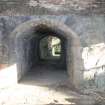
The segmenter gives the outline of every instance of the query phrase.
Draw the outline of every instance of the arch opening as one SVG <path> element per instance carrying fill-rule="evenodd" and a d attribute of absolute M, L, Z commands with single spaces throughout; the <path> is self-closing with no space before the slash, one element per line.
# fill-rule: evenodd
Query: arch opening
<path fill-rule="evenodd" d="M 40 59 L 45 60 L 53 60 L 51 61 L 55 60 L 59 60 L 61 56 L 61 40 L 58 38 L 51 35 L 50 35 L 48 36 L 47 36 L 40 40 L 40 47 L 39 45 L 40 49 L 40 52 L 39 50 L 40 54 Z"/>
<path fill-rule="evenodd" d="M 64 24 L 60 22 L 51 20 L 44 20 L 38 19 L 40 20 L 34 20 L 24 23 L 15 29 L 11 36 L 16 36 L 15 39 L 15 45 L 17 61 L 17 65 L 18 73 L 17 71 L 18 79 L 18 80 L 22 80 L 20 79 L 29 71 L 35 71 L 35 73 L 34 77 L 37 77 L 41 72 L 41 74 L 45 74 L 45 72 L 48 72 L 43 70 L 47 69 L 51 69 L 49 67 L 53 68 L 51 75 L 54 73 L 54 69 L 56 72 L 53 77 L 54 78 L 58 71 L 63 71 L 62 75 L 63 73 L 64 75 L 66 70 L 66 80 L 69 79 L 70 83 L 76 87 L 78 87 L 79 84 L 80 86 L 82 76 L 81 67 L 81 61 L 80 44 L 79 39 L 77 35 Z M 58 58 L 56 57 L 52 60 L 51 56 L 48 58 L 42 56 L 43 49 L 42 46 L 43 44 L 40 43 L 45 42 L 46 37 L 48 39 L 49 36 L 60 40 L 60 47 L 61 45 L 60 53 Z M 57 78 L 60 73 L 59 72 L 56 76 Z M 39 70 L 41 66 L 41 71 Z M 44 57 L 44 61 L 43 59 Z M 63 78 L 62 76 L 61 78 Z M 53 56 L 53 53 L 52 54 Z M 62 69 L 64 70 L 61 70 Z"/>

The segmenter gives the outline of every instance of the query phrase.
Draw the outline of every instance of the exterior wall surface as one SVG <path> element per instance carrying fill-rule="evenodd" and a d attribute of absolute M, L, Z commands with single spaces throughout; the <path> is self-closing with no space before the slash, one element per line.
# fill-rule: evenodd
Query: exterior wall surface
<path fill-rule="evenodd" d="M 83 14 L 87 15 L 92 14 L 104 14 L 105 12 L 105 1 L 103 0 L 1 0 L 0 3 L 0 15 L 11 16 L 18 16 L 22 15 L 20 16 L 26 15 L 24 16 L 29 15 L 42 15 L 44 14 L 49 15 L 47 14 L 52 15 L 60 15 L 76 13 L 77 14 Z"/>
<path fill-rule="evenodd" d="M 83 72 L 84 70 L 84 80 L 85 80 L 83 84 L 84 84 L 88 87 L 89 86 L 95 86 L 99 88 L 101 88 L 105 87 L 105 66 L 104 68 L 105 63 L 104 60 L 105 56 L 104 52 L 105 44 L 105 28 L 104 30 L 105 24 L 105 16 L 103 15 L 89 15 L 91 16 L 85 15 L 70 14 L 68 15 L 57 16 L 51 15 L 46 15 L 40 16 L 42 15 L 26 16 L 16 16 L 12 17 L 10 16 L 1 16 L 0 19 L 0 60 L 1 64 L 11 64 L 15 63 L 15 53 L 10 51 L 10 49 L 14 48 L 14 45 L 10 45 L 9 47 L 9 41 L 11 40 L 10 35 L 13 30 L 20 24 L 29 20 L 48 17 L 52 19 L 58 20 L 64 23 L 69 27 L 80 37 L 81 47 L 82 58 L 84 67 Z M 91 64 L 90 62 L 91 60 Z"/>

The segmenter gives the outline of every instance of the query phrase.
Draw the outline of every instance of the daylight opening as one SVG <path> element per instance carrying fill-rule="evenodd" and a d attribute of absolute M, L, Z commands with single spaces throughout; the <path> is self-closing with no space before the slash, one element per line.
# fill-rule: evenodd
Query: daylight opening
<path fill-rule="evenodd" d="M 58 37 L 50 36 L 52 35 L 48 36 L 47 36 L 42 39 L 41 38 L 40 45 L 40 59 L 47 60 L 56 60 L 60 59 L 61 55 L 61 41 Z"/>

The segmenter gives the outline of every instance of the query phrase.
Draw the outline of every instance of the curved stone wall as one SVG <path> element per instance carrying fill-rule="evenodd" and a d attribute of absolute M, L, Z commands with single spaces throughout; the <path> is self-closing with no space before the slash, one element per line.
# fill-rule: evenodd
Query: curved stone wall
<path fill-rule="evenodd" d="M 13 32 L 10 37 L 14 39 L 13 37 L 15 37 L 15 45 L 17 60 L 18 75 L 18 80 L 20 80 L 23 75 L 29 70 L 28 67 L 30 67 L 31 64 L 29 64 L 33 62 L 31 61 L 30 60 L 30 52 L 33 52 L 31 48 L 30 50 L 31 47 L 27 47 L 31 45 L 30 42 L 33 42 L 30 40 L 34 39 L 34 42 L 37 42 L 37 27 L 42 27 L 40 31 L 45 29 L 48 30 L 50 29 L 53 32 L 57 33 L 59 36 L 60 37 L 64 37 L 67 41 L 66 48 L 67 52 L 66 56 L 67 70 L 70 77 L 70 83 L 72 83 L 75 87 L 79 87 L 80 83 L 81 85 L 83 75 L 82 72 L 83 69 L 81 65 L 82 65 L 80 49 L 80 44 L 79 37 L 69 28 L 63 23 L 62 23 L 59 21 L 57 21 L 49 19 L 37 19 L 39 20 L 34 20 L 28 21 L 22 24 L 16 28 Z M 34 59 L 37 59 L 35 55 Z M 38 48 L 34 49 L 37 50 L 37 49 Z"/>

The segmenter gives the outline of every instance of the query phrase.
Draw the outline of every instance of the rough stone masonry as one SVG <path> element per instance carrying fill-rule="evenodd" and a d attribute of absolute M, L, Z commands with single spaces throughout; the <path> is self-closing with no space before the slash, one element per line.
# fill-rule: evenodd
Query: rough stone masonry
<path fill-rule="evenodd" d="M 84 83 L 87 87 L 90 86 L 95 86 L 98 88 L 104 88 L 105 86 L 105 59 L 104 61 L 105 55 L 105 49 L 104 51 L 105 45 L 105 29 L 104 31 L 105 23 L 105 17 L 104 13 L 105 9 L 105 5 L 104 0 L 86 0 L 88 1 L 80 0 L 71 0 L 73 1 L 65 0 L 48 0 L 50 1 L 44 0 L 24 0 L 22 1 L 18 0 L 11 1 L 13 0 L 1 0 L 0 3 L 0 63 L 2 64 L 11 65 L 16 60 L 14 50 L 12 53 L 10 49 L 14 47 L 14 45 L 9 46 L 9 43 L 11 39 L 10 36 L 13 30 L 19 25 L 30 20 L 47 18 L 57 20 L 62 22 L 68 26 L 71 29 L 79 36 L 81 44 L 81 51 L 83 64 L 84 68 L 83 67 L 84 76 L 84 80 L 83 85 Z"/>

